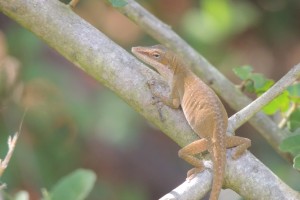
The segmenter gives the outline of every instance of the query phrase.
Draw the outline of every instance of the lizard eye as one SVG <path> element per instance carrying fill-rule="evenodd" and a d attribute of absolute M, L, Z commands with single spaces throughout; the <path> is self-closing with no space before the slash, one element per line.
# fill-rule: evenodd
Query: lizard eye
<path fill-rule="evenodd" d="M 151 55 L 155 58 L 160 58 L 160 54 L 156 53 L 154 53 Z"/>

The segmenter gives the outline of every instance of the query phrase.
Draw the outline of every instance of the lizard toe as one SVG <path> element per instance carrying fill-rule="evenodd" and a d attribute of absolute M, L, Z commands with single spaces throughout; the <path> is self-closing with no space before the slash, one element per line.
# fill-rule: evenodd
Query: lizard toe
<path fill-rule="evenodd" d="M 203 171 L 205 169 L 201 168 L 194 168 L 190 169 L 187 173 L 187 176 L 186 180 L 190 181 L 191 180 L 199 173 Z"/>

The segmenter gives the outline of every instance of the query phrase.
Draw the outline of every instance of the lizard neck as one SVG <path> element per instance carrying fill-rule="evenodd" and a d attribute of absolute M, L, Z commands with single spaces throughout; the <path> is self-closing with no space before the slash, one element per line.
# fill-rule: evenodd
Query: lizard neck
<path fill-rule="evenodd" d="M 190 84 L 189 83 L 190 81 L 194 79 L 195 76 L 189 68 L 185 66 L 181 61 L 174 63 L 173 66 L 174 71 L 173 78 L 173 85 L 174 83 L 176 87 L 179 94 L 181 101 L 184 94 L 186 86 L 185 84 Z M 184 84 L 182 84 L 183 82 Z"/>

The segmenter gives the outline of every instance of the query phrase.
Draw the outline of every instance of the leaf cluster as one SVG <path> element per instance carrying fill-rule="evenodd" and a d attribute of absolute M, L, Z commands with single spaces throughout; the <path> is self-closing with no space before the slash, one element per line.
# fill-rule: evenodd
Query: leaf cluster
<path fill-rule="evenodd" d="M 294 156 L 294 168 L 300 169 L 300 103 L 300 83 L 295 83 L 289 87 L 278 96 L 266 105 L 262 110 L 265 114 L 270 115 L 278 114 L 281 116 L 281 120 L 279 123 L 279 127 L 288 130 L 291 134 L 283 140 L 280 145 L 280 149 L 285 152 L 291 152 Z M 253 68 L 248 65 L 239 67 L 235 68 L 234 67 L 233 71 L 242 81 L 238 87 L 243 91 L 250 93 L 254 93 L 258 97 L 268 90 L 269 88 L 273 86 L 274 82 L 273 80 L 267 78 L 262 74 L 253 72 Z"/>

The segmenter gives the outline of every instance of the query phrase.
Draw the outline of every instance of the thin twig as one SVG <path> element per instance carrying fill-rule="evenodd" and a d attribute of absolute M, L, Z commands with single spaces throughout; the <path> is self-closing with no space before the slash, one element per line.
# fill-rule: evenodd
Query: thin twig
<path fill-rule="evenodd" d="M 1 177 L 7 167 L 9 163 L 15 148 L 16 144 L 16 143 L 21 132 L 22 127 L 23 123 L 26 113 L 27 109 L 26 108 L 21 119 L 18 132 L 17 132 L 12 136 L 14 137 L 9 136 L 8 141 L 8 151 L 4 159 L 5 160 L 1 160 L 0 158 L 0 177 Z M 0 186 L 0 190 L 2 190 L 6 188 L 6 184 L 5 183 L 1 183 Z"/>
<path fill-rule="evenodd" d="M 25 110 L 21 119 L 18 132 L 16 132 L 13 136 L 9 136 L 8 141 L 8 151 L 4 159 L 5 160 L 1 160 L 0 158 L 0 178 L 7 167 L 10 160 L 12 156 L 13 152 L 15 148 L 16 143 L 21 132 L 22 125 L 26 114 L 26 110 Z"/>
<path fill-rule="evenodd" d="M 250 104 L 229 118 L 229 126 L 228 131 L 232 133 L 233 132 L 247 121 L 266 105 L 271 101 L 277 96 L 282 93 L 285 89 L 299 78 L 300 74 L 300 64 L 295 65 L 290 71 L 277 82 L 267 91 Z"/>
<path fill-rule="evenodd" d="M 296 109 L 298 104 L 294 102 L 292 102 L 292 104 L 288 111 L 285 113 L 284 114 L 284 115 L 281 121 L 279 122 L 278 127 L 282 129 L 286 124 L 287 123 L 289 118 L 291 115 Z"/>

